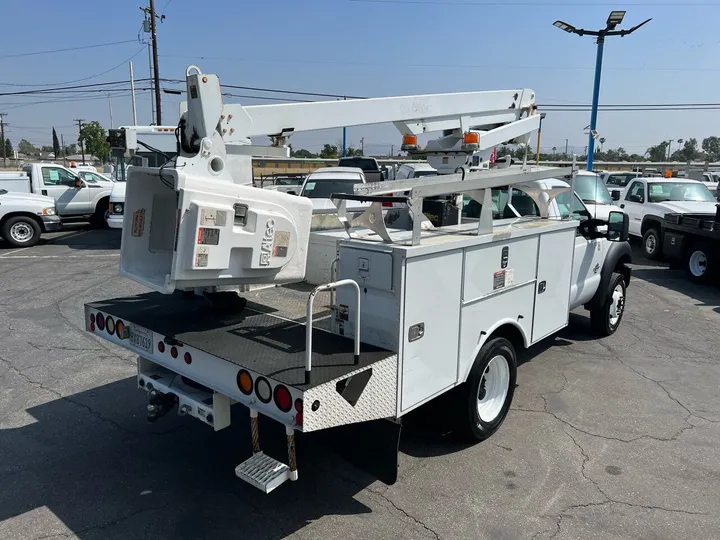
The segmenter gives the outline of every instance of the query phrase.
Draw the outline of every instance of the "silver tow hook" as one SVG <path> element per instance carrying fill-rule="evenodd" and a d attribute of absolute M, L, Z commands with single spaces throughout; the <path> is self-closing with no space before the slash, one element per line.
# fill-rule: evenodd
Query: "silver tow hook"
<path fill-rule="evenodd" d="M 165 415 L 173 408 L 177 402 L 177 398 L 173 393 L 164 394 L 155 389 L 153 389 L 148 392 L 147 417 L 148 422 L 153 422 Z"/>

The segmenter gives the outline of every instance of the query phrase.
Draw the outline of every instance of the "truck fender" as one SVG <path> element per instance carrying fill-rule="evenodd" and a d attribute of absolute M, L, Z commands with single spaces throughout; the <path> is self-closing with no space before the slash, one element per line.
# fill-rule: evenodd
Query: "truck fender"
<path fill-rule="evenodd" d="M 649 228 L 656 226 L 661 234 L 661 236 L 663 227 L 662 222 L 664 218 L 653 215 L 645 215 L 643 219 L 641 226 L 641 231 L 643 235 Z"/>
<path fill-rule="evenodd" d="M 608 292 L 608 287 L 612 274 L 617 271 L 623 275 L 626 287 L 629 285 L 630 280 L 631 270 L 628 265 L 632 259 L 632 251 L 628 242 L 610 242 L 601 271 L 601 277 L 600 282 L 594 296 L 584 307 L 589 310 L 601 307 L 605 303 Z"/>
<path fill-rule="evenodd" d="M 497 336 L 506 337 L 517 349 L 521 344 L 523 348 L 527 348 L 530 341 L 529 337 L 516 319 L 510 318 L 505 318 L 498 321 L 486 331 L 482 331 L 477 344 L 469 358 L 460 360 L 467 363 L 463 367 L 464 370 L 458 383 L 462 383 L 466 382 L 475 361 L 480 351 L 489 338 Z M 521 337 L 522 341 L 518 340 L 517 337 Z"/>

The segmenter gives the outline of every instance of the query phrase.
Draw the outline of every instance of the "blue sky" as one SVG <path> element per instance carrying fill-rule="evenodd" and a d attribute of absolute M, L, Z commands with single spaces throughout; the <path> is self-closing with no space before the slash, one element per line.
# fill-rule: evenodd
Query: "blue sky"
<path fill-rule="evenodd" d="M 157 9 L 168 17 L 159 27 L 160 76 L 181 79 L 188 64 L 198 64 L 204 72 L 217 72 L 225 84 L 367 96 L 381 96 L 526 87 L 536 90 L 539 103 L 590 103 L 596 46 L 591 38 L 565 34 L 551 25 L 558 18 L 587 29 L 602 26 L 611 9 L 626 9 L 625 28 L 652 17 L 653 21 L 630 37 L 607 39 L 600 103 L 667 103 L 720 102 L 720 1 L 631 1 L 627 3 L 548 0 L 459 0 L 406 3 L 378 1 L 308 0 L 302 2 L 267 0 L 263 2 L 210 0 L 204 13 L 189 0 L 157 0 Z M 137 7 L 145 0 L 116 2 L 77 0 L 67 3 L 27 1 L 3 5 L 0 93 L 26 89 L 5 84 L 37 85 L 83 79 L 121 65 L 108 73 L 77 84 L 128 79 L 127 59 L 134 55 L 136 78 L 148 77 L 148 52 L 137 40 L 143 15 Z M 672 112 L 601 112 L 597 130 L 607 139 L 606 147 L 622 146 L 641 153 L 650 145 L 668 139 L 720 135 L 720 111 Z M 77 139 L 72 119 L 79 117 L 109 125 L 108 98 L 94 94 L 91 99 L 75 96 L 73 101 L 29 104 L 54 98 L 0 96 L 0 112 L 8 112 L 9 136 L 15 145 L 22 137 L 39 144 L 50 144 L 50 127 L 55 125 L 66 141 Z M 589 113 L 549 113 L 543 129 L 543 148 L 573 146 L 581 151 L 587 143 L 582 129 L 589 123 Z M 348 138 L 356 147 L 363 136 L 371 153 L 401 139 L 392 126 L 350 128 Z M 293 146 L 318 150 L 322 143 L 338 141 L 341 131 L 294 135 Z M 115 126 L 132 123 L 129 96 L 124 93 L 111 99 Z M 67 52 L 8 58 L 2 56 L 53 49 L 77 47 L 126 40 L 134 42 Z M 179 96 L 163 95 L 164 123 L 176 123 Z M 150 123 L 150 94 L 143 91 L 138 98 L 139 124 Z M 249 104 L 267 101 L 228 99 Z"/>

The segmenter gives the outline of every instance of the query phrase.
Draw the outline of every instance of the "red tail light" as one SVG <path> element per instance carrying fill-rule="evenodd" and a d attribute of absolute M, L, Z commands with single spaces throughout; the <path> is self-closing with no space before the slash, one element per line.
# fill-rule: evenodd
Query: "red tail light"
<path fill-rule="evenodd" d="M 303 403 L 302 399 L 298 399 L 300 398 L 296 399 L 294 405 L 295 409 L 298 413 L 302 413 L 303 411 Z"/>
<path fill-rule="evenodd" d="M 95 330 L 95 322 L 91 322 L 90 325 L 90 331 L 94 332 Z"/>
<path fill-rule="evenodd" d="M 105 319 L 103 314 L 102 313 L 98 313 L 96 317 L 96 324 L 98 329 L 102 331 L 105 327 Z"/>
<path fill-rule="evenodd" d="M 274 400 L 277 407 L 283 412 L 289 412 L 292 408 L 293 404 L 292 397 L 289 391 L 285 386 L 281 385 L 276 385 L 274 392 Z"/>
<path fill-rule="evenodd" d="M 192 357 L 190 353 L 189 352 L 185 352 L 184 356 L 184 360 L 186 364 L 190 365 L 192 362 Z"/>
<path fill-rule="evenodd" d="M 174 345 L 171 349 L 171 354 L 172 358 L 177 358 L 178 356 L 178 351 L 176 347 Z"/>
<path fill-rule="evenodd" d="M 384 207 L 392 207 L 392 203 L 388 202 L 383 202 L 382 205 Z M 384 194 L 384 196 L 392 196 L 392 194 Z"/>
<path fill-rule="evenodd" d="M 90 315 L 89 319 L 91 324 L 94 324 L 96 320 L 95 314 L 90 314 Z"/>
<path fill-rule="evenodd" d="M 158 344 L 158 350 L 160 353 L 164 353 L 165 351 L 165 343 L 162 341 L 161 340 Z"/>
<path fill-rule="evenodd" d="M 295 421 L 296 425 L 302 426 L 303 424 L 303 413 L 299 412 L 295 415 Z"/>

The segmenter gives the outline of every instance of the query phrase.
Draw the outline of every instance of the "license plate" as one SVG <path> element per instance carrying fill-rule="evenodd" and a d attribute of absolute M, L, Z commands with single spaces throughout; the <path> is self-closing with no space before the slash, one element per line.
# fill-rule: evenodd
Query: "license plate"
<path fill-rule="evenodd" d="M 153 335 L 152 331 L 143 328 L 131 326 L 129 332 L 129 338 L 131 345 L 151 353 L 153 352 Z"/>

